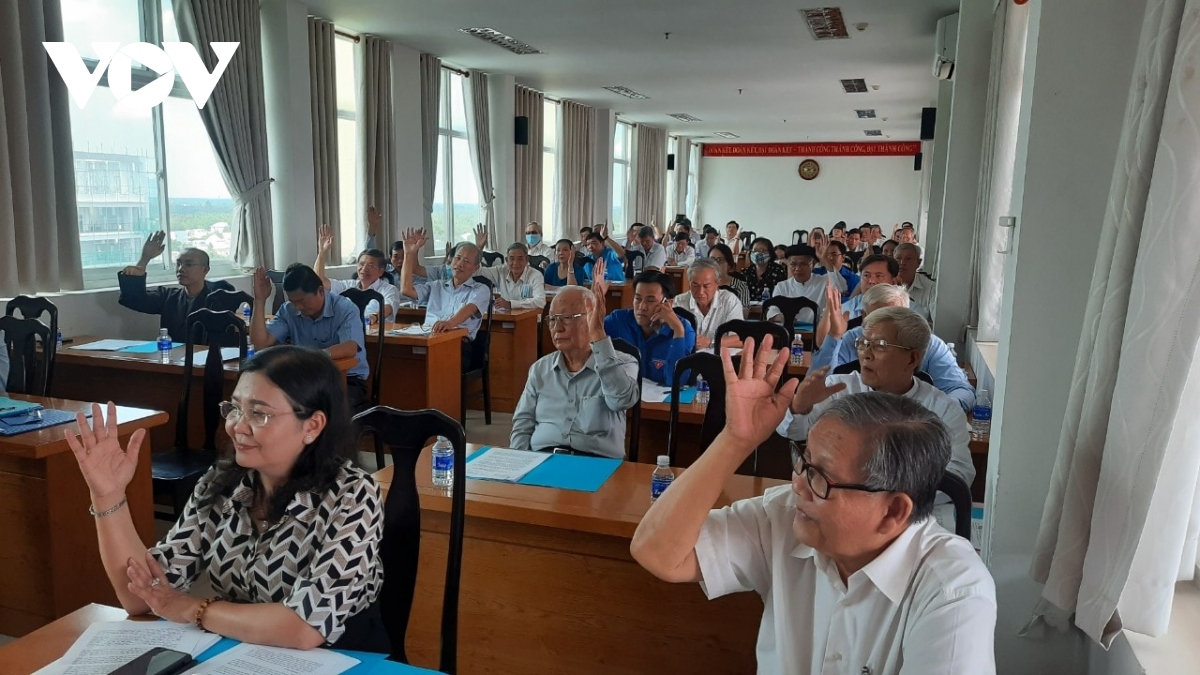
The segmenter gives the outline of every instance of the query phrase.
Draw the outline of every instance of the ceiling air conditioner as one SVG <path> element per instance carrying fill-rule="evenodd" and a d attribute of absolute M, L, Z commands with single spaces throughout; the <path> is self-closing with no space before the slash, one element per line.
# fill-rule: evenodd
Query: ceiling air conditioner
<path fill-rule="evenodd" d="M 959 14 L 954 14 L 944 17 L 937 22 L 935 48 L 935 52 L 932 71 L 934 76 L 940 80 L 950 80 L 953 75 L 956 56 L 957 35 Z"/>

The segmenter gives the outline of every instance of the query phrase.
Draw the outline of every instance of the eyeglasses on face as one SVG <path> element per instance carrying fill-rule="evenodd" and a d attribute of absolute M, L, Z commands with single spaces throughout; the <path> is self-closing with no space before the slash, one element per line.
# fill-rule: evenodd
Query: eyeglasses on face
<path fill-rule="evenodd" d="M 547 316 L 548 326 L 552 329 L 561 324 L 565 328 L 569 328 L 577 322 L 582 317 L 586 316 L 586 312 L 568 315 L 560 314 L 555 314 Z"/>
<path fill-rule="evenodd" d="M 295 411 L 269 413 L 257 410 L 244 411 L 231 401 L 219 402 L 219 414 L 225 419 L 236 424 L 243 419 L 253 428 L 263 428 L 272 418 L 283 415 L 295 414 Z"/>
<path fill-rule="evenodd" d="M 832 489 L 840 489 L 858 491 L 871 493 L 888 492 L 889 490 L 867 486 L 862 484 L 842 483 L 834 483 L 819 469 L 808 462 L 805 451 L 793 440 L 790 445 L 793 473 L 805 476 L 810 489 L 815 496 L 823 500 L 827 500 Z"/>
<path fill-rule="evenodd" d="M 377 270 L 382 268 L 379 265 L 373 262 L 361 262 L 357 264 L 357 269 L 362 270 Z"/>
<path fill-rule="evenodd" d="M 864 337 L 860 337 L 854 341 L 855 348 L 859 351 L 865 351 L 869 350 L 875 353 L 883 353 L 889 348 L 894 348 L 912 351 L 913 347 L 908 347 L 888 342 L 883 339 L 871 339 Z"/>

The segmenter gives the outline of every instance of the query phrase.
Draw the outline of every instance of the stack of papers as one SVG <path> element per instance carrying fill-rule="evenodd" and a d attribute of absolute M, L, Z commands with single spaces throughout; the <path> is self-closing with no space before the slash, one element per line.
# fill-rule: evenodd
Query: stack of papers
<path fill-rule="evenodd" d="M 149 342 L 142 340 L 131 340 L 105 339 L 85 344 L 72 346 L 68 349 L 86 351 L 117 351 L 146 344 L 156 344 L 153 342 Z"/>
<path fill-rule="evenodd" d="M 388 331 L 388 334 L 395 335 L 428 335 L 430 332 L 430 328 L 417 324 L 413 324 L 403 328 L 398 328 Z"/>
<path fill-rule="evenodd" d="M 670 387 L 660 385 L 650 380 L 643 378 L 642 383 L 642 390 L 641 401 L 649 403 L 662 403 L 670 393 Z"/>
<path fill-rule="evenodd" d="M 516 482 L 553 455 L 548 453 L 491 447 L 467 463 L 466 474 L 468 478 L 491 480 L 506 482 Z"/>
<path fill-rule="evenodd" d="M 343 654 L 325 649 L 299 650 L 271 647 L 242 643 L 205 661 L 185 672 L 189 675 L 338 675 L 358 665 L 359 660 Z"/>
<path fill-rule="evenodd" d="M 221 348 L 221 360 L 224 361 L 234 360 L 240 358 L 240 347 Z M 206 362 L 208 349 L 201 349 L 194 351 L 193 358 L 194 364 L 202 364 Z"/>
<path fill-rule="evenodd" d="M 220 641 L 220 636 L 208 633 L 190 624 L 180 624 L 163 621 L 117 621 L 96 623 L 89 626 L 63 657 L 38 671 L 34 675 L 106 675 L 151 649 L 161 647 L 187 653 L 196 657 Z"/>

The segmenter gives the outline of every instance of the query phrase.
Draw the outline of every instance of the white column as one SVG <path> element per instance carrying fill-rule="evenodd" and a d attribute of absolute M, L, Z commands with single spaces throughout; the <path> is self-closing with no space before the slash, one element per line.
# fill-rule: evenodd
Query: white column
<path fill-rule="evenodd" d="M 594 140 L 595 148 L 593 155 L 594 159 L 593 174 L 593 216 L 591 225 L 608 222 L 611 218 L 613 193 L 612 178 L 613 144 L 615 125 L 615 115 L 611 108 L 597 108 Z M 578 233 L 572 233 L 567 236 L 575 237 Z"/>
<path fill-rule="evenodd" d="M 395 188 L 397 195 L 398 211 L 397 222 L 390 225 L 390 237 L 399 238 L 404 229 L 423 227 L 424 218 L 421 108 L 420 51 L 393 42 L 392 70 L 393 120 L 396 143 L 397 167 Z M 433 255 L 431 243 L 424 255 Z"/>
<path fill-rule="evenodd" d="M 1042 589 L 1028 578 L 1032 555 L 1052 472 L 1084 316 L 1098 238 L 1110 190 L 1146 0 L 1057 0 L 1031 3 L 1014 11 L 1030 11 L 1029 34 L 1012 203 L 1018 226 L 1006 270 L 988 471 L 984 557 L 996 581 L 999 611 L 996 633 L 997 672 L 1078 675 L 1087 672 L 1087 646 L 1079 631 L 1019 637 L 1016 632 L 1028 621 Z M 1071 242 L 1069 254 L 1057 242 Z"/>
<path fill-rule="evenodd" d="M 311 95 L 308 50 L 307 6 L 292 0 L 262 0 L 261 5 L 265 105 L 268 157 L 272 176 L 275 180 L 271 190 L 274 219 L 274 266 L 280 270 L 295 261 L 311 261 L 316 251 L 316 209 L 313 194 L 315 179 L 310 99 Z"/>
<path fill-rule="evenodd" d="M 925 252 L 924 263 L 927 269 L 936 269 L 939 256 L 938 246 L 943 220 L 943 210 L 946 191 L 948 156 L 947 146 L 949 141 L 950 115 L 955 82 L 947 80 L 939 83 L 936 107 L 935 136 L 931 144 L 927 142 L 922 145 L 931 145 L 931 151 L 923 158 L 931 163 L 930 187 L 927 223 L 920 239 L 924 246 Z M 891 236 L 885 225 L 884 235 Z"/>
<path fill-rule="evenodd" d="M 490 74 L 488 83 L 490 107 L 490 121 L 489 128 L 492 145 L 491 156 L 493 183 L 496 199 L 494 209 L 497 225 L 497 231 L 504 241 L 523 241 L 523 223 L 516 223 L 515 139 L 514 134 L 515 106 L 515 76 Z"/>

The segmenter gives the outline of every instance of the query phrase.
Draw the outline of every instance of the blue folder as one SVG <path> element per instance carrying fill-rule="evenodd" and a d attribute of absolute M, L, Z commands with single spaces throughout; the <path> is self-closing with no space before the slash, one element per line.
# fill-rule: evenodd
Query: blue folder
<path fill-rule="evenodd" d="M 142 344 L 123 348 L 120 352 L 130 353 L 147 354 L 156 353 L 158 350 L 157 341 L 150 341 Z M 172 342 L 172 349 L 182 346 L 185 344 Z"/>
<path fill-rule="evenodd" d="M 519 480 L 518 484 L 588 492 L 597 492 L 621 464 L 622 460 L 616 459 L 560 454 L 553 454 Z M 468 462 L 482 456 L 489 450 L 491 446 L 485 446 L 467 458 Z"/>
<path fill-rule="evenodd" d="M 696 389 L 692 387 L 681 388 L 679 395 L 679 400 L 681 404 L 693 404 L 696 393 Z M 663 403 L 672 403 L 672 396 L 669 392 L 664 399 Z"/>
<path fill-rule="evenodd" d="M 387 655 L 383 654 L 334 649 L 333 651 L 360 660 L 359 664 L 346 671 L 347 675 L 433 675 L 438 672 L 386 660 Z M 222 638 L 219 642 L 200 655 L 196 660 L 200 662 L 206 661 L 240 644 L 239 642 L 228 638 Z"/>
<path fill-rule="evenodd" d="M 0 436 L 12 436 L 53 426 L 65 424 L 76 421 L 76 413 L 53 409 L 44 409 L 40 411 L 40 419 L 36 413 L 31 413 L 15 416 L 0 419 Z M 85 417 L 91 417 L 91 412 L 86 412 Z"/>

